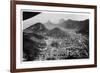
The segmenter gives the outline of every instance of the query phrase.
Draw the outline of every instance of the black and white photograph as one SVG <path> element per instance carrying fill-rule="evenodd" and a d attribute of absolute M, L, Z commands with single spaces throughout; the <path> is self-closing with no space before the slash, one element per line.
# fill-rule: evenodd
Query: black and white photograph
<path fill-rule="evenodd" d="M 23 43 L 22 50 L 22 60 L 23 62 L 34 61 L 47 61 L 62 60 L 66 60 L 83 59 L 89 59 L 89 25 L 89 13 L 81 13 L 69 12 L 65 11 L 67 12 L 47 11 L 33 11 L 23 10 L 21 11 L 22 15 L 21 14 L 22 18 L 21 22 L 24 22 L 21 25 L 23 29 L 22 30 L 22 45 Z"/>
<path fill-rule="evenodd" d="M 11 73 L 20 72 L 38 71 L 55 70 L 68 69 L 85 68 L 96 67 L 97 65 L 97 19 L 97 6 L 89 5 L 70 4 L 58 3 L 35 2 L 26 1 L 13 1 L 15 2 L 11 2 L 11 46 Z"/>

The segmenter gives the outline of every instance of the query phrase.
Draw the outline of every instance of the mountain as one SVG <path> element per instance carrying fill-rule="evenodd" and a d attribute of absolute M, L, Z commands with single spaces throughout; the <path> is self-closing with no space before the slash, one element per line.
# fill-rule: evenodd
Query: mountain
<path fill-rule="evenodd" d="M 64 20 L 59 24 L 61 28 L 62 27 L 66 29 L 70 29 L 74 30 L 79 33 L 86 34 L 90 33 L 89 32 L 89 19 L 88 19 L 81 21 L 74 20 L 68 19 L 69 20 Z"/>
<path fill-rule="evenodd" d="M 80 33 L 89 35 L 89 20 L 87 20 L 89 19 L 85 20 L 81 22 L 81 25 L 78 31 L 77 29 L 77 32 Z"/>
<path fill-rule="evenodd" d="M 55 38 L 65 38 L 70 36 L 69 33 L 64 31 L 59 28 L 57 28 L 57 27 L 53 29 L 48 32 L 47 32 L 46 36 L 52 37 Z"/>
<path fill-rule="evenodd" d="M 58 26 L 54 26 L 56 25 L 51 23 L 52 22 L 48 22 L 48 24 L 52 24 L 53 29 L 52 27 L 52 29 L 48 29 L 46 26 L 46 24 L 44 24 L 40 23 L 40 22 L 33 25 L 25 29 L 24 28 L 24 33 L 25 37 L 27 35 L 30 37 L 35 37 L 36 36 L 38 38 L 44 38 L 45 36 L 50 37 L 59 38 L 63 38 L 70 37 L 72 33 L 71 32 L 71 30 L 75 31 L 73 33 L 79 33 L 89 35 L 89 19 L 81 21 L 71 20 L 72 19 L 64 20 L 63 19 L 58 23 L 60 24 L 55 24 Z M 65 30 L 62 29 L 63 27 L 64 29 Z"/>
<path fill-rule="evenodd" d="M 50 30 L 54 28 L 58 27 L 58 24 L 56 24 L 50 21 L 48 21 L 45 23 L 43 24 L 47 27 L 46 28 Z"/>
<path fill-rule="evenodd" d="M 48 30 L 45 26 L 45 25 L 41 23 L 37 23 L 25 29 L 24 30 L 25 33 L 38 33 L 36 34 L 42 33 L 42 34 L 48 31 Z"/>

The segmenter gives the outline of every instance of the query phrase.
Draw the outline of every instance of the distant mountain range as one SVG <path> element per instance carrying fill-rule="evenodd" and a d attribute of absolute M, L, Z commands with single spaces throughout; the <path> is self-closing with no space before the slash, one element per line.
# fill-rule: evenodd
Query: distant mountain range
<path fill-rule="evenodd" d="M 65 31 L 64 31 L 60 28 L 64 28 L 66 31 L 68 29 L 73 30 L 77 33 L 87 34 L 88 36 L 89 32 L 89 19 L 81 21 L 78 21 L 69 19 L 67 20 L 60 20 L 62 21 L 58 24 L 54 24 L 54 25 L 52 23 L 52 27 L 53 26 L 57 26 L 52 29 L 48 29 L 45 25 L 47 24 L 43 24 L 39 22 L 39 23 L 34 24 L 31 26 L 23 30 L 24 33 L 33 33 L 41 35 L 49 36 L 54 37 L 59 37 L 57 36 L 61 37 L 64 36 L 62 37 L 66 36 L 64 37 L 69 36 L 69 33 Z M 50 25 L 50 21 L 49 24 L 46 25 Z"/>
<path fill-rule="evenodd" d="M 90 33 L 89 32 L 89 19 L 84 20 L 82 21 L 78 21 L 69 19 L 67 20 L 64 21 L 64 20 L 60 23 L 60 27 L 62 27 L 66 29 L 70 29 L 74 30 L 79 33 L 86 34 Z"/>
<path fill-rule="evenodd" d="M 38 34 L 40 36 L 44 36 L 45 38 L 45 36 L 49 37 L 60 38 L 66 37 L 70 34 L 62 30 L 58 27 L 54 28 L 50 30 L 46 28 L 44 24 L 40 23 L 37 23 L 33 25 L 24 30 L 24 36 L 25 34 L 31 37 L 34 36 L 34 37 L 37 36 L 38 38 Z"/>

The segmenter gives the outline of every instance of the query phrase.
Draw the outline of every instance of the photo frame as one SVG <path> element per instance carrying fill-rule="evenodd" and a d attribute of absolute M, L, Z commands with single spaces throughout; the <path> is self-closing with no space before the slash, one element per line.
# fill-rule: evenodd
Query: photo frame
<path fill-rule="evenodd" d="M 97 6 L 93 5 L 85 5 L 73 4 L 53 3 L 42 2 L 24 1 L 11 1 L 11 38 L 10 36 L 11 42 L 11 71 L 12 73 L 17 72 L 22 72 L 37 71 L 56 70 L 65 69 L 69 69 L 86 68 L 97 67 Z"/>

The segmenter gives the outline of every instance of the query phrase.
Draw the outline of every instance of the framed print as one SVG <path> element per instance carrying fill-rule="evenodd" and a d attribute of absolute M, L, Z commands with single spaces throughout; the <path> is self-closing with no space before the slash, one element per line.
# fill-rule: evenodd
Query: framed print
<path fill-rule="evenodd" d="M 97 65 L 97 31 L 97 7 L 93 5 L 84 5 L 72 4 L 52 3 L 39 2 L 23 1 L 11 1 L 11 72 L 22 72 L 35 71 L 54 70 L 66 69 L 85 68 L 96 67 Z"/>

